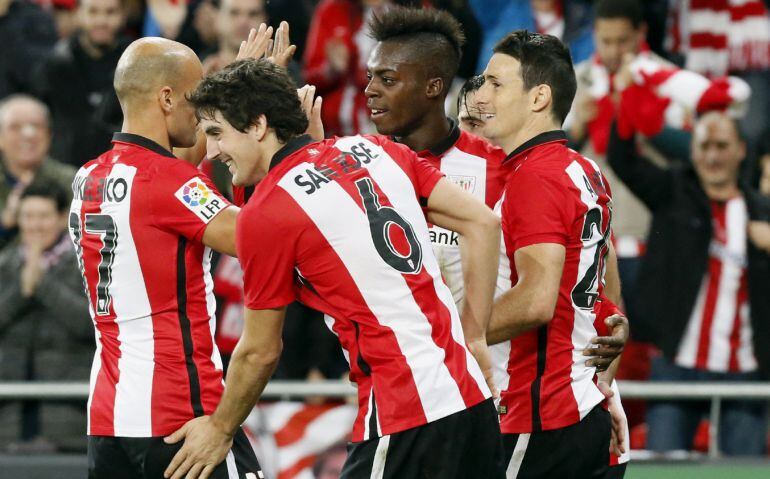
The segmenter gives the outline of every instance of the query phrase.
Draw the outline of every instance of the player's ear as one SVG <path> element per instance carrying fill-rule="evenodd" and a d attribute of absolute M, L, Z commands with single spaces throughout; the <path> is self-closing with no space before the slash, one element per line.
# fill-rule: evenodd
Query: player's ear
<path fill-rule="evenodd" d="M 268 127 L 266 117 L 264 114 L 260 114 L 255 120 L 252 127 L 255 137 L 258 141 L 263 141 L 267 135 Z"/>
<path fill-rule="evenodd" d="M 546 84 L 540 84 L 531 89 L 529 93 L 531 103 L 532 111 L 540 112 L 546 109 L 552 103 L 552 92 L 550 86 Z"/>
<path fill-rule="evenodd" d="M 172 96 L 173 92 L 172 88 L 168 86 L 164 86 L 159 90 L 157 94 L 159 103 L 162 109 L 166 114 L 170 114 L 174 106 L 174 102 Z"/>
<path fill-rule="evenodd" d="M 426 96 L 431 99 L 438 97 L 442 94 L 444 88 L 444 84 L 443 79 L 439 77 L 440 78 L 432 78 L 428 80 L 426 91 Z"/>

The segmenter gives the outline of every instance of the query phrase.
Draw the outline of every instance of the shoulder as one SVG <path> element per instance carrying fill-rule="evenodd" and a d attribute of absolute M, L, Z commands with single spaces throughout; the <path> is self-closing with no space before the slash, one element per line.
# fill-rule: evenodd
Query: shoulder
<path fill-rule="evenodd" d="M 470 133 L 462 131 L 455 145 L 458 149 L 470 154 L 483 157 L 486 159 L 502 162 L 507 156 L 501 148 L 493 145 L 486 140 L 480 137 Z"/>
<path fill-rule="evenodd" d="M 47 158 L 41 167 L 40 173 L 48 177 L 56 177 L 73 178 L 78 169 L 70 165 L 63 163 L 51 158 Z"/>

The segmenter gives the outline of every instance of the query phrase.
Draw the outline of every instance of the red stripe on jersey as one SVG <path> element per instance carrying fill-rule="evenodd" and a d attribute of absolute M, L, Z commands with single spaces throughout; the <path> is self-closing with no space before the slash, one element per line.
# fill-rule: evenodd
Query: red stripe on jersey
<path fill-rule="evenodd" d="M 706 295 L 698 345 L 696 360 L 696 368 L 703 369 L 707 368 L 711 334 L 712 327 L 717 300 L 719 296 L 719 290 L 722 268 L 722 261 L 712 256 L 709 259 L 709 278 Z M 726 210 L 725 206 L 712 202 L 712 213 L 717 231 L 725 231 L 726 217 Z M 726 242 L 723 237 L 721 242 Z"/>
<path fill-rule="evenodd" d="M 100 359 L 101 365 L 93 389 L 92 396 L 99 396 L 100 401 L 92 401 L 89 413 L 89 434 L 99 434 L 110 435 L 114 433 L 114 407 L 116 395 L 116 386 L 120 378 L 119 360 L 121 356 L 118 325 L 115 321 L 116 315 L 112 303 L 108 315 L 94 316 L 94 321 L 100 336 L 101 350 Z M 92 273 L 85 276 L 91 306 L 96 312 L 97 285 L 99 278 L 98 270 L 102 259 L 100 252 L 103 242 L 99 235 L 88 234 L 85 227 L 87 215 L 101 213 L 100 202 L 88 202 L 82 204 L 79 220 L 81 252 L 84 270 Z M 86 192 L 93 197 L 102 197 L 101 184 L 110 172 L 111 166 L 98 165 L 88 176 L 89 180 Z"/>
<path fill-rule="evenodd" d="M 334 315 L 338 324 L 336 331 L 343 347 L 350 353 L 351 380 L 357 383 L 359 412 L 354 424 L 352 440 L 359 441 L 378 436 L 377 431 L 370 431 L 370 436 L 364 437 L 366 417 L 369 412 L 370 389 L 374 386 L 378 419 L 387 418 L 381 426 L 383 434 L 389 434 L 391 430 L 404 424 L 407 428 L 422 424 L 426 421 L 415 382 L 408 364 L 403 360 L 388 362 L 388 376 L 400 378 L 395 385 L 381 381 L 374 383 L 371 374 L 364 371 L 363 363 L 369 366 L 368 356 L 379 357 L 382 351 L 401 351 L 394 333 L 379 324 L 376 316 L 369 309 L 357 308 L 357 318 L 348 318 L 334 305 L 341 301 L 348 302 L 348 297 L 355 298 L 355 305 L 365 305 L 366 302 L 344 264 L 322 233 L 317 227 L 309 227 L 303 233 L 307 238 L 308 243 L 325 245 L 327 268 L 336 272 L 334 290 L 341 296 L 322 296 L 305 288 L 300 289 L 300 300 L 309 307 L 326 312 L 340 311 Z M 287 215 L 305 218 L 308 224 L 314 224 L 301 207 L 297 205 L 286 191 L 276 188 L 273 206 Z M 378 361 L 372 361 L 375 368 Z M 302 261 L 300 257 L 300 275 Z"/>
<path fill-rule="evenodd" d="M 460 389 L 467 408 L 484 400 L 484 396 L 467 372 L 466 350 L 454 340 L 451 333 L 452 321 L 451 314 L 444 303 L 437 296 L 433 284 L 433 279 L 423 266 L 419 274 L 401 274 L 412 293 L 414 300 L 431 325 L 432 339 L 436 345 L 449 345 L 445 352 L 444 363 Z M 385 194 L 373 179 L 372 181 L 381 206 L 394 206 Z M 357 191 L 353 199 L 357 201 L 362 201 Z M 359 205 L 364 212 L 363 204 Z"/>
<path fill-rule="evenodd" d="M 690 44 L 690 49 L 703 48 L 709 48 L 721 50 L 727 48 L 728 42 L 726 34 L 715 34 L 706 32 L 691 33 Z"/>
<path fill-rule="evenodd" d="M 742 324 L 742 307 L 748 300 L 748 287 L 746 270 L 741 274 L 740 285 L 737 294 L 735 314 L 732 331 L 729 339 L 730 349 L 729 372 L 740 372 L 740 365 L 738 361 L 737 354 L 740 348 Z"/>

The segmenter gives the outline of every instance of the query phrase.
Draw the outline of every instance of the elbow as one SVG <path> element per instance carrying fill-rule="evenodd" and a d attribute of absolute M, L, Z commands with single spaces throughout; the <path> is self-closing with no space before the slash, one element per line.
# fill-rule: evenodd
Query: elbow
<path fill-rule="evenodd" d="M 555 304 L 549 304 L 544 301 L 536 301 L 529 307 L 527 316 L 530 324 L 534 327 L 539 327 L 548 324 L 554 316 L 555 310 Z"/>
<path fill-rule="evenodd" d="M 496 214 L 487 208 L 484 214 L 479 217 L 476 223 L 476 229 L 479 231 L 483 231 L 485 235 L 490 236 L 499 237 L 501 233 L 501 220 Z"/>
<path fill-rule="evenodd" d="M 245 361 L 250 366 L 256 369 L 274 371 L 278 364 L 282 351 L 282 341 L 277 344 L 268 348 L 261 348 L 257 350 L 245 351 L 243 354 Z"/>

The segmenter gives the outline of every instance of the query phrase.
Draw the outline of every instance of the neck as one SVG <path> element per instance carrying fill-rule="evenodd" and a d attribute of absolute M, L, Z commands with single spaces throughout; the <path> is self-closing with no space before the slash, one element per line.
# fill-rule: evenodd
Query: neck
<path fill-rule="evenodd" d="M 81 32 L 78 36 L 78 40 L 81 46 L 88 56 L 92 58 L 97 59 L 101 58 L 105 53 L 108 47 L 101 47 L 97 45 L 90 41 L 90 40 L 85 32 Z"/>
<path fill-rule="evenodd" d="M 550 114 L 546 115 L 538 115 L 524 125 L 521 129 L 507 137 L 499 139 L 499 144 L 506 154 L 510 154 L 520 146 L 538 135 L 546 132 L 560 129 L 560 126 L 550 118 Z"/>
<path fill-rule="evenodd" d="M 5 165 L 8 172 L 15 178 L 23 183 L 29 183 L 33 178 L 38 167 L 38 166 L 31 167 L 27 166 L 27 167 L 16 164 L 10 162 L 6 162 Z M 36 165 L 41 165 L 42 161 L 36 163 Z"/>
<path fill-rule="evenodd" d="M 739 195 L 740 191 L 737 182 L 732 182 L 719 185 L 702 185 L 707 196 L 710 200 L 722 202 L 727 201 Z"/>
<path fill-rule="evenodd" d="M 262 157 L 260 164 L 260 169 L 266 173 L 269 171 L 274 155 L 287 144 L 281 142 L 274 133 L 268 133 L 268 135 L 263 142 L 264 154 Z"/>
<path fill-rule="evenodd" d="M 443 110 L 443 101 L 442 108 L 426 116 L 423 122 L 408 134 L 401 137 L 396 137 L 398 141 L 406 145 L 412 150 L 416 152 L 422 151 L 432 147 L 448 136 L 451 129 L 451 125 L 446 116 Z"/>
<path fill-rule="evenodd" d="M 171 143 L 165 123 L 157 118 L 153 118 L 147 114 L 147 109 L 140 115 L 134 114 L 127 112 L 123 122 L 121 132 L 128 133 L 142 136 L 151 140 L 170 151 L 172 147 Z"/>

